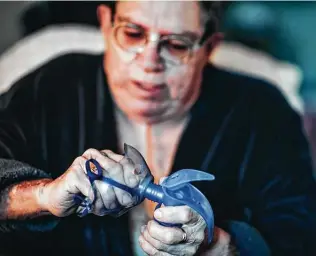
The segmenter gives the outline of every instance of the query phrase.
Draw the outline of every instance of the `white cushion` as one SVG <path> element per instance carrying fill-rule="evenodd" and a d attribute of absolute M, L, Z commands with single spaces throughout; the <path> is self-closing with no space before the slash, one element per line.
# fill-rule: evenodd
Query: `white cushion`
<path fill-rule="evenodd" d="M 302 78 L 302 73 L 299 67 L 293 64 L 292 64 L 278 60 L 263 52 L 251 49 L 243 45 L 236 43 L 230 43 L 226 42 L 220 44 L 215 50 L 210 57 L 210 61 L 215 65 L 221 68 L 241 73 L 263 79 L 277 86 L 281 90 L 292 106 L 295 109 L 302 114 L 303 108 L 303 103 L 298 93 Z"/>
<path fill-rule="evenodd" d="M 0 93 L 8 90 L 13 83 L 26 74 L 34 70 L 46 62 L 60 55 L 71 52 L 92 53 L 103 53 L 104 47 L 102 36 L 98 29 L 88 26 L 76 26 L 72 25 L 66 26 L 58 26 L 56 25 L 47 27 L 20 40 L 0 56 Z"/>

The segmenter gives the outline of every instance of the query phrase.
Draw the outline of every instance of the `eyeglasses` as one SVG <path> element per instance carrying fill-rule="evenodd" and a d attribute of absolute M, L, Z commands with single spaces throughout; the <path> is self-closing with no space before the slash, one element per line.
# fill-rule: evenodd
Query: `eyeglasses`
<path fill-rule="evenodd" d="M 161 58 L 172 63 L 176 65 L 183 64 L 187 63 L 191 57 L 194 51 L 200 47 L 198 43 L 194 42 L 189 38 L 185 36 L 179 35 L 171 35 L 161 36 L 154 33 L 149 33 L 142 28 L 134 24 L 126 22 L 122 22 L 114 26 L 113 31 L 114 38 L 119 47 L 127 52 L 135 53 L 135 54 L 143 52 L 148 42 L 158 42 L 158 52 Z"/>

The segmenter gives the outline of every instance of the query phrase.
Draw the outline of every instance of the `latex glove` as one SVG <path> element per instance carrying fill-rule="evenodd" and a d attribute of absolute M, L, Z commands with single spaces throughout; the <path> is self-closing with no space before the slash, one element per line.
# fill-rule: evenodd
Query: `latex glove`
<path fill-rule="evenodd" d="M 133 187 L 137 186 L 139 181 L 136 173 L 134 164 L 131 160 L 120 155 L 116 154 L 109 150 L 99 151 L 95 149 L 89 149 L 81 156 L 76 159 L 65 173 L 56 179 L 46 184 L 40 189 L 39 196 L 39 201 L 43 209 L 45 209 L 54 215 L 60 217 L 64 217 L 74 213 L 79 213 L 84 209 L 77 205 L 74 198 L 74 194 L 82 194 L 90 199 L 93 204 L 91 213 L 100 216 L 105 215 L 107 210 L 122 206 L 123 207 L 129 206 L 133 204 L 133 199 L 130 194 L 120 189 L 111 186 L 101 181 L 95 181 L 95 191 L 94 191 L 86 174 L 85 165 L 86 161 L 91 158 L 96 159 L 104 170 L 103 175 L 128 186 Z"/>
<path fill-rule="evenodd" d="M 206 224 L 203 218 L 191 208 L 187 206 L 178 206 L 174 207 L 164 207 L 157 209 L 154 213 L 155 218 L 160 221 L 170 223 L 179 223 L 183 224 L 182 228 L 172 227 L 166 227 L 162 226 L 153 220 L 149 221 L 147 225 L 142 227 L 141 234 L 139 238 L 139 242 L 144 252 L 150 255 L 160 255 L 164 256 L 171 255 L 195 255 L 206 238 L 205 234 Z"/>

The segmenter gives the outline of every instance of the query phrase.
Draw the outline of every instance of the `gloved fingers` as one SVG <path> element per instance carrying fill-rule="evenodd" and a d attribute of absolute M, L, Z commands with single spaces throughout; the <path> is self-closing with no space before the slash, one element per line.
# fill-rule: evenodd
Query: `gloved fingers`
<path fill-rule="evenodd" d="M 186 206 L 170 206 L 162 207 L 156 210 L 155 209 L 154 215 L 156 219 L 162 222 L 171 223 L 176 223 L 185 224 L 194 223 L 198 221 L 200 216 L 198 213 L 191 208 L 185 205 Z"/>
<path fill-rule="evenodd" d="M 196 243 L 200 244 L 204 242 L 205 239 L 207 239 L 207 235 L 206 237 L 207 232 L 206 227 L 207 229 L 207 225 L 203 217 L 194 210 L 192 208 L 191 210 L 193 214 L 191 220 L 185 224 L 182 225 L 182 230 L 184 230 L 187 236 L 186 241 L 190 243 Z"/>
<path fill-rule="evenodd" d="M 99 195 L 95 197 L 97 198 L 96 199 L 93 204 L 92 210 L 91 214 L 92 213 L 95 215 L 100 216 L 104 216 L 106 214 L 106 210 L 107 210 L 104 204 L 100 195 Z"/>
<path fill-rule="evenodd" d="M 141 234 L 143 239 L 144 239 L 153 247 L 158 251 L 171 253 L 179 251 L 180 250 L 176 250 L 174 245 L 167 244 L 154 238 L 150 235 L 149 230 L 147 227 L 147 225 L 146 225 L 142 227 Z M 178 247 L 177 249 L 179 249 Z"/>
<path fill-rule="evenodd" d="M 125 185 L 124 174 L 124 169 L 122 165 L 111 158 L 109 157 L 107 153 L 105 154 L 95 149 L 88 149 L 83 155 L 85 158 L 90 159 L 92 158 L 96 160 L 100 164 L 103 169 L 103 175 L 112 179 L 120 183 Z M 133 201 L 132 196 L 128 193 L 123 190 L 118 188 L 114 188 L 115 193 L 118 201 L 120 204 L 124 206 L 131 205 Z"/>
<path fill-rule="evenodd" d="M 135 165 L 131 159 L 127 157 L 117 154 L 116 154 L 110 150 L 104 150 L 100 152 L 107 154 L 106 155 L 115 161 L 119 162 L 122 166 L 124 170 L 123 174 L 124 176 L 125 184 L 130 187 L 135 187 L 138 185 L 139 181 Z"/>
<path fill-rule="evenodd" d="M 163 244 L 169 244 L 170 246 L 166 248 L 163 248 L 160 250 L 167 250 L 167 252 L 176 254 L 177 255 L 194 255 L 197 251 L 205 239 L 205 235 L 206 223 L 202 217 L 195 211 L 191 208 L 187 206 L 176 206 L 174 207 L 166 206 L 160 208 L 155 211 L 155 218 L 160 221 L 168 223 L 177 223 L 183 224 L 181 228 L 164 227 L 160 225 L 155 221 L 149 222 L 147 226 L 148 232 L 151 237 L 161 242 L 158 246 L 163 247 Z"/>
<path fill-rule="evenodd" d="M 157 249 L 146 240 L 143 235 L 140 235 L 139 239 L 139 243 L 144 252 L 148 255 L 153 256 L 172 256 L 172 254 L 168 254 L 170 253 L 160 251 Z"/>
<path fill-rule="evenodd" d="M 108 149 L 104 150 L 101 150 L 101 154 L 103 154 L 103 155 L 108 157 L 117 162 L 120 162 L 124 157 L 123 155 L 117 154 L 110 150 L 106 150 Z"/>
<path fill-rule="evenodd" d="M 140 240 L 141 239 L 143 239 L 150 245 L 146 247 L 152 247 L 152 251 L 157 251 L 155 255 L 169 255 L 186 256 L 195 255 L 199 248 L 197 244 L 193 244 L 181 243 L 175 244 L 169 245 L 171 244 L 166 244 L 160 241 L 155 239 L 149 234 L 148 229 L 144 228 L 146 229 L 142 232 Z"/>
<path fill-rule="evenodd" d="M 140 178 L 139 176 L 138 178 L 136 167 L 132 160 L 130 158 L 124 157 L 120 162 L 120 163 L 123 167 L 124 171 L 124 177 L 126 185 L 133 188 L 135 187 L 139 184 Z"/>
<path fill-rule="evenodd" d="M 83 194 L 86 198 L 87 196 L 92 203 L 94 200 L 94 193 L 92 187 L 88 178 L 82 167 L 84 164 L 86 160 L 84 157 L 77 157 L 72 165 L 66 173 L 59 178 L 59 179 L 63 179 L 63 177 L 65 177 L 68 191 L 73 194 Z"/>
<path fill-rule="evenodd" d="M 184 225 L 183 224 L 182 229 L 186 234 L 186 243 L 195 244 L 202 244 L 206 238 L 206 225 L 204 219 L 202 219 L 201 222 L 200 222 L 195 225 Z"/>
<path fill-rule="evenodd" d="M 102 151 L 102 152 L 95 149 L 88 149 L 88 150 L 84 152 L 83 156 L 87 159 L 94 159 L 99 163 L 103 170 L 103 175 L 106 176 L 108 174 L 114 179 L 119 182 L 123 184 L 124 180 L 122 169 L 120 165 L 117 161 L 114 160 Z"/>
<path fill-rule="evenodd" d="M 165 227 L 160 225 L 154 221 L 150 221 L 147 226 L 144 226 L 141 231 L 142 238 L 139 239 L 145 239 L 149 246 L 145 243 L 143 244 L 147 245 L 147 248 L 153 247 L 156 251 L 168 253 L 174 255 L 195 255 L 204 239 L 203 232 L 198 231 L 195 235 L 194 241 L 188 239 L 187 240 L 188 236 L 185 230 L 173 227 Z"/>
<path fill-rule="evenodd" d="M 183 236 L 184 238 L 183 232 L 184 231 L 179 228 L 175 227 L 166 227 L 159 224 L 158 222 L 152 220 L 150 221 L 149 221 L 146 227 L 147 230 L 151 237 L 165 244 L 170 245 L 177 244 L 183 241 Z"/>
<path fill-rule="evenodd" d="M 98 180 L 97 179 L 94 183 L 95 187 L 95 191 L 97 199 L 99 199 L 99 203 L 98 204 L 100 209 L 106 210 L 113 209 L 119 206 L 118 205 L 118 204 L 114 190 L 112 186 L 102 181 Z M 100 206 L 101 203 L 103 207 Z"/>

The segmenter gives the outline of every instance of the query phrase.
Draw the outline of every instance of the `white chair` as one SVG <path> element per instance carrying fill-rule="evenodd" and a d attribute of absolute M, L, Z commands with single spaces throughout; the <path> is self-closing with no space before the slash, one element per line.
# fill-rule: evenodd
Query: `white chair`
<path fill-rule="evenodd" d="M 0 56 L 0 93 L 7 91 L 13 83 L 26 74 L 42 65 L 55 57 L 71 52 L 92 53 L 102 53 L 104 49 L 104 45 L 101 33 L 94 27 L 79 25 L 73 25 L 61 26 L 55 25 L 47 27 L 20 40 Z"/>
<path fill-rule="evenodd" d="M 221 68 L 245 74 L 251 76 L 263 79 L 277 86 L 283 93 L 294 109 L 296 109 L 299 113 L 303 113 L 303 103 L 298 93 L 300 84 L 302 80 L 302 71 L 295 65 L 285 62 L 276 59 L 263 52 L 251 49 L 241 44 L 224 42 L 217 47 L 210 57 L 210 61 L 215 65 Z"/>

